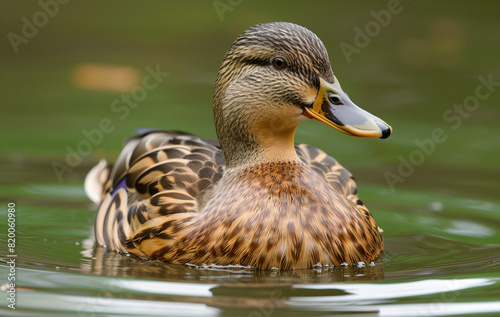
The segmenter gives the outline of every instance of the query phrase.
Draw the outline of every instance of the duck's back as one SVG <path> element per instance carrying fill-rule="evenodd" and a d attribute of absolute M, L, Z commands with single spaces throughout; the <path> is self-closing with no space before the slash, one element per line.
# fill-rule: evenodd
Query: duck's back
<path fill-rule="evenodd" d="M 109 165 L 103 160 L 90 171 L 86 178 L 85 187 L 88 196 L 99 205 L 94 224 L 94 233 L 97 243 L 117 251 L 130 252 L 126 241 L 143 228 L 149 221 L 177 214 L 192 214 L 198 212 L 198 200 L 202 193 L 221 178 L 224 167 L 223 155 L 217 143 L 180 132 L 172 131 L 147 130 L 140 135 L 128 140 L 114 166 Z"/>
<path fill-rule="evenodd" d="M 254 240 L 245 239 L 245 233 L 236 231 L 232 235 L 228 226 L 227 233 L 211 237 L 206 233 L 225 231 L 224 224 L 237 223 L 239 227 L 266 222 L 273 228 L 272 221 L 279 221 L 279 209 L 305 208 L 303 202 L 308 194 L 297 192 L 291 199 L 271 198 L 257 202 L 262 209 L 261 220 L 255 222 L 256 217 L 245 211 L 244 203 L 231 215 L 232 203 L 243 197 L 249 200 L 262 199 L 268 194 L 258 190 L 252 192 L 251 184 L 256 184 L 254 188 L 266 188 L 265 180 L 277 175 L 290 175 L 297 172 L 295 168 L 285 165 L 275 174 L 256 176 L 239 190 L 232 184 L 218 184 L 224 173 L 224 158 L 217 142 L 178 132 L 166 131 L 148 131 L 128 141 L 114 166 L 102 161 L 89 174 L 86 180 L 86 192 L 100 205 L 94 223 L 94 233 L 97 243 L 120 252 L 129 252 L 142 257 L 165 260 L 175 263 L 205 263 L 253 265 L 262 268 L 268 268 L 283 260 L 276 260 L 283 240 L 293 246 L 293 238 L 279 239 L 269 231 L 261 231 Z M 320 210 L 336 206 L 326 206 L 324 202 L 311 205 L 307 213 L 294 220 L 291 225 L 285 224 L 276 233 L 283 234 L 284 230 L 302 231 L 313 222 L 311 236 L 317 235 L 316 241 L 309 239 L 306 243 L 313 243 L 320 247 L 297 246 L 288 250 L 286 257 L 290 259 L 282 268 L 304 267 L 319 259 L 330 258 L 332 262 L 374 259 L 382 249 L 382 241 L 372 217 L 357 195 L 356 185 L 350 173 L 332 158 L 316 148 L 305 145 L 297 145 L 296 150 L 303 163 L 300 168 L 307 169 L 307 181 L 312 182 L 298 189 L 319 190 L 313 187 L 320 182 L 336 197 L 330 201 L 355 212 L 353 219 L 335 219 L 335 225 L 322 225 L 330 223 L 329 214 Z M 247 242 L 254 245 L 260 240 L 267 248 L 252 252 L 252 247 L 243 247 Z M 337 225 L 342 223 L 356 227 L 354 231 L 350 230 L 334 232 Z M 320 254 L 324 248 L 338 250 L 330 254 Z M 223 212 L 210 214 L 210 210 L 214 210 L 219 205 Z M 357 239 L 366 240 L 366 244 L 360 247 Z M 265 209 L 273 209 L 267 220 Z M 214 198 L 214 186 L 221 194 Z M 345 249 L 346 247 L 360 249 L 354 252 Z"/>

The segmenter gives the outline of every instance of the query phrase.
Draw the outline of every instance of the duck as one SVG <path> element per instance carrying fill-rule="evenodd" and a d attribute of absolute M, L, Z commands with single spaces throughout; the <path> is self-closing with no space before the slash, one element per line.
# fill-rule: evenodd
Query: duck
<path fill-rule="evenodd" d="M 213 111 L 217 140 L 201 138 L 184 132 L 158 129 L 144 129 L 127 141 L 114 165 L 102 159 L 87 175 L 84 186 L 87 196 L 98 205 L 93 228 L 95 244 L 110 250 L 144 259 L 176 264 L 231 266 L 236 265 L 252 267 L 258 270 L 291 270 L 313 268 L 316 264 L 337 266 L 377 260 L 383 251 L 383 240 L 380 229 L 366 206 L 359 198 L 356 183 L 351 173 L 325 152 L 313 146 L 293 142 L 299 122 L 315 119 L 345 134 L 353 136 L 387 138 L 393 129 L 381 119 L 357 106 L 343 90 L 332 70 L 327 51 L 322 41 L 310 29 L 288 22 L 273 22 L 255 25 L 243 32 L 228 49 L 216 78 L 213 97 Z"/>

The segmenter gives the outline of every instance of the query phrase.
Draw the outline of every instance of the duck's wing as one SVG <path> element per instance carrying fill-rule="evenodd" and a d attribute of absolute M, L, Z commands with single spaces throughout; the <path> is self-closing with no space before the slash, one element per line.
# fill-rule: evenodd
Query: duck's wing
<path fill-rule="evenodd" d="M 217 141 L 205 140 L 185 133 L 173 131 L 148 130 L 136 137 L 129 139 L 114 166 L 102 161 L 90 172 L 86 180 L 86 192 L 91 199 L 101 196 L 100 203 L 94 223 L 94 233 L 97 243 L 117 251 L 130 252 L 134 247 L 130 243 L 130 239 L 146 233 L 148 228 L 155 230 L 170 220 L 175 221 L 186 217 L 190 218 L 198 212 L 201 198 L 221 177 L 224 169 L 224 159 Z"/>
<path fill-rule="evenodd" d="M 357 186 L 353 175 L 332 157 L 319 149 L 309 145 L 303 144 L 297 144 L 295 147 L 297 153 L 303 162 L 307 164 L 315 171 L 326 179 L 330 186 L 344 195 L 356 205 L 358 209 L 364 214 L 370 214 L 364 203 L 359 199 Z"/>

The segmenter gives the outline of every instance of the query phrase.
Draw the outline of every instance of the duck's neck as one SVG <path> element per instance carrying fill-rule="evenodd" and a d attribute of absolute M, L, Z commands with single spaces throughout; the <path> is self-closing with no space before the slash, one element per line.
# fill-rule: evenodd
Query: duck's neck
<path fill-rule="evenodd" d="M 245 121 L 245 116 L 239 116 L 236 114 L 232 114 L 218 119 L 224 122 L 218 122 L 217 132 L 228 168 L 247 167 L 254 165 L 259 165 L 276 162 L 301 162 L 294 148 L 294 136 L 298 123 L 288 122 L 271 118 L 260 118 L 253 120 L 249 119 Z"/>

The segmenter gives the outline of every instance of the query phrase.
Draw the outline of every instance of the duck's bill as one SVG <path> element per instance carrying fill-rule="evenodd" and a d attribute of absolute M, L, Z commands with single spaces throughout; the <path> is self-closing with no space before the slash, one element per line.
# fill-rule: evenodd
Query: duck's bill
<path fill-rule="evenodd" d="M 304 107 L 304 115 L 322 122 L 346 134 L 355 136 L 366 137 L 379 137 L 383 139 L 387 138 L 392 132 L 392 128 L 382 120 L 359 107 L 351 101 L 347 94 L 343 92 L 336 77 L 335 82 L 331 84 L 320 78 L 320 88 L 316 99 L 312 107 Z"/>

